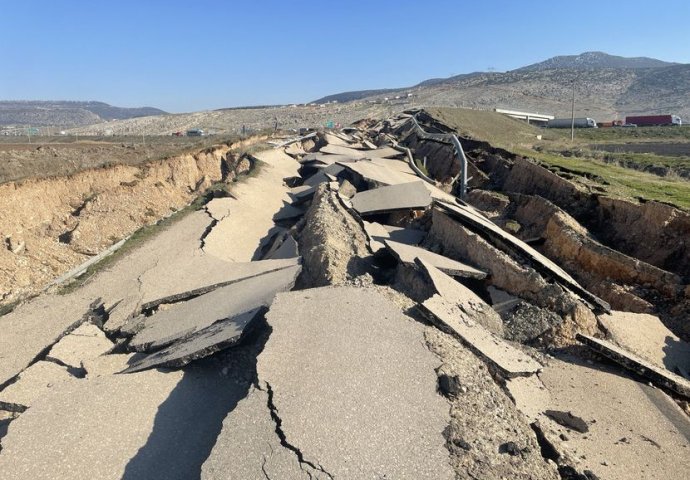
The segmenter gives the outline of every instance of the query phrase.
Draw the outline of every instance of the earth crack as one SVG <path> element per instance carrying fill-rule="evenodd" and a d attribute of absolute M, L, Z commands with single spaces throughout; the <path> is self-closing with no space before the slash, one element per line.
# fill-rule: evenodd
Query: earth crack
<path fill-rule="evenodd" d="M 275 430 L 282 446 L 287 449 L 293 452 L 296 456 L 301 468 L 309 475 L 310 479 L 314 477 L 309 470 L 303 467 L 307 466 L 314 470 L 325 474 L 329 479 L 333 479 L 335 477 L 324 469 L 320 464 L 312 462 L 304 458 L 303 452 L 297 447 L 288 442 L 285 433 L 282 429 L 282 420 L 279 415 L 276 407 L 273 401 L 273 391 L 271 385 L 267 382 L 263 382 L 265 383 L 268 400 L 267 404 L 272 418 L 276 426 Z"/>

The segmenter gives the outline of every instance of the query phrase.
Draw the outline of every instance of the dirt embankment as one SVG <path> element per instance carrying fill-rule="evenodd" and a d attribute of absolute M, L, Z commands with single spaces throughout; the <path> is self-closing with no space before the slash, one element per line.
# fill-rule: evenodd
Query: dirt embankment
<path fill-rule="evenodd" d="M 57 276 L 78 265 L 143 226 L 152 224 L 178 210 L 182 209 L 214 183 L 231 181 L 237 173 L 238 166 L 244 168 L 247 162 L 238 162 L 239 158 L 234 152 L 248 143 L 212 147 L 193 154 L 185 154 L 136 166 L 120 165 L 105 168 L 85 170 L 70 176 L 12 182 L 0 185 L 0 236 L 4 244 L 0 251 L 0 302 L 6 303 L 37 292 Z"/>

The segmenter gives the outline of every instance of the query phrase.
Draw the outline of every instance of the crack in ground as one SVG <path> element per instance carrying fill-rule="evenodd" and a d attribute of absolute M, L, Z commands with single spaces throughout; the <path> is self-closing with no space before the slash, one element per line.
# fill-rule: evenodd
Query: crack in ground
<path fill-rule="evenodd" d="M 211 232 L 220 221 L 214 217 L 208 210 L 205 206 L 203 211 L 208 215 L 211 220 L 209 224 L 202 233 L 200 237 L 200 249 L 203 251 L 205 247 L 205 239 Z"/>
<path fill-rule="evenodd" d="M 328 478 L 333 479 L 333 475 L 326 471 L 321 465 L 313 463 L 305 459 L 303 454 L 300 449 L 288 442 L 285 434 L 282 428 L 282 420 L 279 416 L 275 405 L 273 401 L 273 391 L 271 386 L 268 382 L 264 382 L 266 386 L 266 390 L 268 398 L 267 405 L 269 409 L 271 417 L 276 425 L 276 433 L 279 438 L 281 445 L 291 451 L 296 455 L 301 468 L 309 475 L 310 479 L 315 478 L 310 471 L 304 468 L 304 464 L 315 470 L 321 472 L 328 476 Z"/>

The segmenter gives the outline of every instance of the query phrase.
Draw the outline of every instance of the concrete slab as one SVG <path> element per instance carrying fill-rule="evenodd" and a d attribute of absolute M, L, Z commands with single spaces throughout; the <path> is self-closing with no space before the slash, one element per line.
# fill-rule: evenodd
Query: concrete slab
<path fill-rule="evenodd" d="M 128 367 L 140 354 L 126 353 L 128 354 L 110 354 L 102 355 L 84 362 L 83 367 L 86 372 L 87 378 L 93 378 L 108 375 L 112 375 L 120 372 Z"/>
<path fill-rule="evenodd" d="M 431 204 L 432 200 L 428 191 L 424 186 L 422 181 L 413 181 L 413 182 L 382 187 L 357 193 L 351 199 L 352 204 L 354 209 L 362 215 L 367 215 L 383 213 L 387 213 L 400 210 L 422 210 L 426 208 Z"/>
<path fill-rule="evenodd" d="M 332 145 L 343 146 L 348 147 L 351 143 L 335 135 L 329 133 L 325 133 L 324 135 L 324 139 L 327 143 L 328 145 Z"/>
<path fill-rule="evenodd" d="M 479 324 L 468 318 L 466 314 L 446 301 L 440 295 L 435 295 L 423 303 L 423 307 L 432 315 L 433 321 L 437 321 L 444 327 L 460 338 L 469 348 L 482 358 L 495 366 L 507 377 L 526 376 L 532 375 L 542 369 L 542 365 L 527 355 L 491 333 Z"/>
<path fill-rule="evenodd" d="M 268 306 L 277 292 L 290 290 L 301 270 L 300 265 L 287 268 L 244 280 L 218 289 L 182 303 L 176 304 L 167 309 L 159 311 L 143 320 L 143 328 L 131 341 L 129 347 L 137 351 L 154 351 L 169 345 L 211 325 L 217 321 L 231 318 L 262 306 Z"/>
<path fill-rule="evenodd" d="M 202 466 L 201 480 L 250 479 L 266 478 L 270 479 L 307 480 L 318 477 L 319 472 L 314 469 L 308 473 L 299 462 L 296 453 L 282 446 L 276 431 L 276 425 L 269 410 L 267 393 L 254 388 L 223 421 L 223 427 L 209 456 Z"/>
<path fill-rule="evenodd" d="M 259 276 L 296 265 L 297 261 L 293 259 L 277 259 L 248 262 L 228 262 L 211 255 L 201 255 L 190 257 L 181 257 L 177 263 L 164 265 L 151 269 L 141 276 L 142 304 L 142 309 L 148 309 L 160 304 L 175 302 L 206 293 L 220 287 L 250 278 Z"/>
<path fill-rule="evenodd" d="M 299 257 L 299 248 L 298 244 L 294 238 L 291 234 L 287 234 L 283 240 L 277 248 L 267 254 L 267 259 L 291 259 Z"/>
<path fill-rule="evenodd" d="M 267 384 L 273 412 L 279 421 L 278 425 L 287 443 L 300 451 L 303 459 L 334 478 L 385 478 L 448 479 L 456 477 L 449 465 L 449 456 L 442 433 L 449 420 L 449 405 L 436 391 L 437 381 L 434 371 L 439 361 L 424 345 L 422 326 L 402 314 L 397 306 L 375 290 L 350 287 L 326 287 L 279 294 L 267 315 L 272 331 L 269 341 L 258 358 L 257 369 L 259 381 Z"/>
<path fill-rule="evenodd" d="M 482 279 L 486 277 L 486 273 L 462 263 L 434 253 L 419 247 L 408 245 L 390 240 L 384 240 L 384 243 L 390 252 L 401 262 L 407 265 L 414 267 L 416 258 L 420 258 L 430 264 L 442 271 L 450 275 L 468 278 Z"/>
<path fill-rule="evenodd" d="M 503 335 L 503 323 L 499 315 L 477 295 L 473 291 L 436 268 L 431 263 L 420 258 L 416 258 L 415 261 L 421 272 L 426 276 L 436 292 L 446 301 L 461 308 L 470 318 L 474 320 L 494 334 L 501 336 Z"/>
<path fill-rule="evenodd" d="M 285 203 L 279 211 L 274 214 L 273 218 L 274 222 L 286 221 L 295 220 L 303 216 L 305 212 L 305 210 L 298 208 L 294 206 L 289 203 Z"/>
<path fill-rule="evenodd" d="M 606 302 L 587 291 L 581 285 L 559 266 L 527 244 L 502 229 L 471 207 L 448 203 L 441 201 L 434 202 L 445 212 L 452 217 L 472 229 L 478 230 L 491 237 L 496 238 L 503 244 L 508 246 L 514 251 L 531 261 L 535 269 L 550 276 L 590 303 L 606 312 L 610 311 L 610 305 Z"/>
<path fill-rule="evenodd" d="M 266 307 L 258 307 L 251 310 L 224 320 L 220 320 L 205 328 L 198 330 L 189 336 L 178 340 L 164 349 L 132 362 L 122 373 L 133 373 L 156 367 L 178 368 L 188 364 L 193 361 L 209 356 L 217 352 L 235 345 L 240 342 L 242 335 L 246 333 L 254 320 Z"/>
<path fill-rule="evenodd" d="M 334 145 L 330 144 L 321 148 L 320 151 L 322 153 L 347 156 L 349 158 L 353 158 L 358 159 L 367 158 L 367 155 L 372 151 L 364 151 L 338 145 Z"/>
<path fill-rule="evenodd" d="M 116 333 L 133 317 L 139 314 L 141 310 L 142 299 L 142 295 L 139 291 L 137 294 L 130 295 L 118 301 L 117 304 L 112 307 L 108 308 L 108 318 L 104 325 L 104 330 L 109 333 Z"/>
<path fill-rule="evenodd" d="M 401 156 L 406 154 L 403 152 L 401 152 L 392 147 L 387 146 L 381 147 L 374 150 L 365 150 L 366 158 L 375 159 L 383 159 Z"/>
<path fill-rule="evenodd" d="M 99 328 L 91 324 L 84 324 L 79 327 L 69 334 L 64 337 L 56 344 L 52 347 L 46 357 L 48 360 L 55 361 L 69 367 L 78 368 L 82 368 L 82 363 L 87 360 L 94 358 L 111 350 L 114 345 Z"/>
<path fill-rule="evenodd" d="M 340 165 L 362 177 L 366 181 L 371 184 L 382 186 L 409 183 L 411 179 L 410 175 L 379 165 L 368 160 L 361 160 L 356 162 L 338 163 Z"/>
<path fill-rule="evenodd" d="M 403 160 L 383 158 L 374 158 L 370 161 L 375 164 L 409 175 L 415 179 L 419 178 L 416 173 L 409 165 L 407 161 Z"/>
<path fill-rule="evenodd" d="M 610 339 L 620 346 L 651 362 L 660 367 L 664 367 L 674 373 L 681 371 L 690 371 L 690 344 L 681 340 L 674 334 L 654 315 L 615 311 L 609 314 L 599 316 L 598 320 L 607 332 Z"/>
<path fill-rule="evenodd" d="M 335 155 L 317 152 L 306 155 L 299 160 L 299 163 L 303 164 L 314 163 L 318 163 L 324 165 L 330 165 L 334 163 L 341 162 L 351 162 L 357 159 L 346 155 Z"/>
<path fill-rule="evenodd" d="M 599 479 L 626 480 L 633 477 L 658 480 L 685 477 L 690 469 L 690 457 L 687 453 L 690 446 L 690 418 L 662 391 L 623 375 L 616 366 L 592 365 L 583 360 L 572 357 L 563 357 L 550 360 L 539 377 L 548 394 L 544 401 L 530 394 L 524 401 L 540 404 L 546 409 L 570 412 L 586 421 L 589 430 L 585 435 L 561 426 L 541 414 L 539 420 L 544 426 L 548 426 L 567 440 L 562 446 L 570 455 L 579 461 L 578 466 L 583 470 L 591 470 Z"/>
<path fill-rule="evenodd" d="M 337 175 L 345 169 L 339 163 L 335 163 L 320 170 L 315 174 L 308 178 L 304 180 L 304 185 L 312 187 L 315 187 L 321 183 L 332 181 L 331 177 Z"/>
<path fill-rule="evenodd" d="M 44 361 L 39 361 L 29 367 L 20 374 L 18 380 L 0 392 L 0 409 L 16 412 L 22 412 L 31 407 L 35 399 L 50 392 L 51 388 L 59 382 L 75 378 L 68 372 L 67 368 L 52 362 Z"/>
<path fill-rule="evenodd" d="M 630 370 L 649 379 L 656 384 L 669 389 L 685 397 L 690 398 L 690 381 L 632 353 L 608 341 L 584 335 L 578 333 L 576 338 L 593 350 L 612 360 L 625 368 Z"/>
<path fill-rule="evenodd" d="M 86 292 L 78 291 L 65 296 L 55 295 L 42 295 L 20 305 L 13 311 L 0 317 L 0 382 L 0 387 L 9 381 L 27 367 L 44 351 L 60 339 L 65 332 L 81 322 L 84 314 L 93 300 Z"/>
<path fill-rule="evenodd" d="M 292 205 L 300 205 L 312 199 L 317 187 L 307 185 L 303 185 L 303 186 L 292 188 L 289 194 L 292 201 Z"/>
<path fill-rule="evenodd" d="M 122 480 L 163 478 L 168 480 L 198 478 L 201 467 L 212 449 L 225 417 L 245 393 L 247 388 L 226 379 L 214 369 L 192 368 L 182 371 L 166 373 L 151 371 L 130 375 L 112 375 L 89 379 L 67 381 L 56 385 L 51 393 L 38 399 L 32 407 L 11 423 L 7 436 L 3 438 L 3 450 L 0 456 L 0 468 L 3 480 Z"/>

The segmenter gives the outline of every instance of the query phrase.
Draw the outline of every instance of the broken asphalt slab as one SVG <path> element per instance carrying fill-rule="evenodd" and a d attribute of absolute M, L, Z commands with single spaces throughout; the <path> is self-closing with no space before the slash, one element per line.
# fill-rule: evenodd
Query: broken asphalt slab
<path fill-rule="evenodd" d="M 35 399 L 49 392 L 53 386 L 62 381 L 74 378 L 69 372 L 67 368 L 52 362 L 44 361 L 38 361 L 22 372 L 16 382 L 10 385 L 0 392 L 0 408 L 6 410 L 17 412 L 22 412 L 31 406 Z"/>
<path fill-rule="evenodd" d="M 671 372 L 684 371 L 690 371 L 690 344 L 681 340 L 664 325 L 658 317 L 652 315 L 627 312 L 613 311 L 609 314 L 598 316 L 598 320 L 612 340 L 620 346 L 660 367 L 664 367 Z"/>
<path fill-rule="evenodd" d="M 471 207 L 449 203 L 438 200 L 434 202 L 447 214 L 473 230 L 479 230 L 482 234 L 509 246 L 513 250 L 532 262 L 535 269 L 547 274 L 558 281 L 585 300 L 606 312 L 610 311 L 610 305 L 606 302 L 584 289 L 581 285 L 559 266 L 527 244 L 502 229 Z"/>
<path fill-rule="evenodd" d="M 141 276 L 140 281 L 142 285 L 142 309 L 146 310 L 163 303 L 175 302 L 203 294 L 223 286 L 297 265 L 297 259 L 283 259 L 265 260 L 250 262 L 228 262 L 217 258 L 211 255 L 200 255 L 180 258 L 178 262 L 164 265 L 151 269 Z"/>
<path fill-rule="evenodd" d="M 47 355 L 46 359 L 72 368 L 79 369 L 83 368 L 83 362 L 97 357 L 111 350 L 115 346 L 99 328 L 91 324 L 83 324 L 57 342 L 50 350 Z"/>
<path fill-rule="evenodd" d="M 294 286 L 295 281 L 301 270 L 301 266 L 294 266 L 231 284 L 182 303 L 175 304 L 164 310 L 160 310 L 149 317 L 143 319 L 142 328 L 131 341 L 129 347 L 137 351 L 152 351 L 163 348 L 213 324 L 217 321 L 227 319 L 250 311 L 258 307 L 269 305 L 277 292 L 289 290 Z"/>
<path fill-rule="evenodd" d="M 190 367 L 184 371 L 166 372 L 150 371 L 128 375 L 108 375 L 92 379 L 70 380 L 54 386 L 51 393 L 36 400 L 30 408 L 10 424 L 8 434 L 3 439 L 0 467 L 3 480 L 122 480 L 132 480 L 160 478 L 168 480 L 198 478 L 201 467 L 213 447 L 225 416 L 246 393 L 247 387 L 225 378 L 215 369 Z"/>
<path fill-rule="evenodd" d="M 278 294 L 266 317 L 273 332 L 258 359 L 257 370 L 260 384 L 266 384 L 277 429 L 292 450 L 299 453 L 301 461 L 334 478 L 386 478 L 445 479 L 454 478 L 442 433 L 448 422 L 448 404 L 437 392 L 436 368 L 439 360 L 424 346 L 422 326 L 401 313 L 398 307 L 376 290 L 349 287 L 327 287 Z M 258 471 L 252 478 L 262 477 Z"/>
<path fill-rule="evenodd" d="M 428 279 L 436 293 L 437 293 L 446 301 L 460 307 L 471 318 L 496 335 L 502 336 L 503 332 L 503 323 L 499 315 L 475 293 L 464 285 L 441 271 L 424 259 L 416 258 L 415 263 Z"/>
<path fill-rule="evenodd" d="M 159 351 L 131 363 L 122 373 L 132 373 L 156 367 L 179 368 L 195 360 L 206 357 L 226 348 L 236 345 L 248 330 L 252 321 L 263 311 L 265 307 L 258 307 L 251 310 L 217 322 L 196 332 L 190 336 L 182 339 Z"/>
<path fill-rule="evenodd" d="M 625 350 L 610 342 L 600 339 L 578 333 L 576 337 L 579 341 L 586 345 L 593 350 L 610 359 L 629 370 L 650 379 L 653 383 L 673 391 L 687 398 L 690 398 L 690 381 L 653 363 Z"/>
<path fill-rule="evenodd" d="M 353 208 L 361 215 L 369 215 L 374 214 L 387 213 L 399 210 L 423 210 L 431 204 L 432 200 L 429 192 L 422 181 L 414 181 L 409 183 L 387 186 L 361 192 L 354 195 L 351 199 Z"/>
<path fill-rule="evenodd" d="M 439 295 L 435 295 L 423 303 L 424 309 L 431 314 L 431 320 L 437 323 L 461 339 L 468 347 L 482 358 L 494 365 L 507 377 L 528 376 L 538 372 L 542 369 L 542 365 L 532 358 L 491 333 L 473 320 L 468 321 L 467 315 L 463 313 L 451 304 L 447 302 Z"/>
<path fill-rule="evenodd" d="M 408 174 L 393 170 L 368 160 L 360 160 L 356 162 L 338 163 L 342 166 L 358 175 L 369 184 L 375 186 L 382 186 L 409 183 L 415 178 Z"/>
<path fill-rule="evenodd" d="M 452 259 L 434 253 L 417 246 L 407 245 L 389 240 L 383 240 L 389 251 L 402 263 L 411 266 L 415 266 L 415 259 L 419 258 L 427 262 L 447 274 L 467 278 L 482 279 L 486 277 L 486 273 L 475 268 Z"/>

